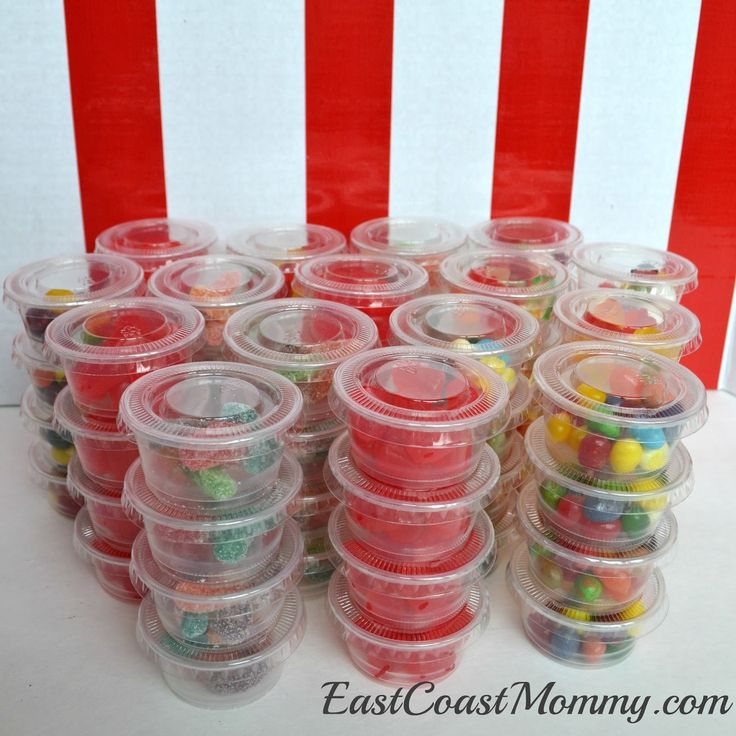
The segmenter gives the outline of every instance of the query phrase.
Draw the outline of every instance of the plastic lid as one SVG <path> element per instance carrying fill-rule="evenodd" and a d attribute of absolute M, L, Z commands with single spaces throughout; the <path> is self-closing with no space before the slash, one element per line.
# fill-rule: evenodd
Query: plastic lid
<path fill-rule="evenodd" d="M 532 398 L 532 393 L 529 381 L 525 376 L 520 375 L 513 390 L 511 391 L 509 407 L 510 411 L 510 417 L 505 431 L 516 428 L 525 423 L 528 417 L 528 413 Z"/>
<path fill-rule="evenodd" d="M 522 435 L 515 431 L 511 435 L 509 442 L 510 447 L 504 460 L 501 466 L 501 474 L 498 482 L 499 492 L 501 493 L 515 490 L 523 479 L 527 469 L 526 452 Z"/>
<path fill-rule="evenodd" d="M 42 439 L 37 439 L 29 446 L 28 455 L 29 472 L 35 483 L 46 489 L 52 488 L 61 488 L 65 493 L 67 484 L 66 475 L 67 471 L 66 468 L 60 468 L 49 459 L 48 447 Z"/>
<path fill-rule="evenodd" d="M 452 350 L 477 358 L 488 356 L 500 356 L 509 365 L 516 366 L 532 358 L 538 350 L 540 328 L 537 320 L 524 309 L 492 297 L 461 294 L 438 294 L 415 299 L 397 307 L 390 315 L 390 342 L 394 345 L 421 345 Z"/>
<path fill-rule="evenodd" d="M 33 307 L 50 309 L 57 313 L 90 303 L 126 297 L 138 293 L 144 278 L 142 269 L 135 263 L 123 257 L 98 253 L 46 259 L 25 265 L 7 277 L 4 283 L 5 302 L 24 310 Z"/>
<path fill-rule="evenodd" d="M 658 352 L 673 351 L 677 358 L 694 352 L 702 343 L 699 320 L 691 311 L 671 300 L 647 294 L 615 289 L 585 289 L 566 293 L 554 304 L 554 314 L 568 334 L 568 339 L 584 339 L 630 344 Z"/>
<path fill-rule="evenodd" d="M 155 271 L 148 282 L 148 290 L 153 296 L 188 302 L 199 309 L 226 308 L 236 308 L 282 295 L 284 287 L 284 277 L 278 267 L 262 259 L 233 255 L 204 255 L 176 261 Z"/>
<path fill-rule="evenodd" d="M 301 295 L 307 297 L 333 299 L 337 301 L 348 300 L 352 306 L 361 307 L 375 306 L 378 301 L 382 307 L 399 304 L 422 293 L 428 282 L 428 275 L 422 267 L 411 262 L 388 256 L 368 255 L 350 255 L 340 254 L 311 259 L 298 265 L 295 272 L 293 289 Z"/>
<path fill-rule="evenodd" d="M 45 341 L 49 350 L 58 357 L 108 365 L 112 363 L 126 363 L 157 358 L 188 349 L 195 349 L 200 341 L 204 327 L 204 319 L 198 311 L 189 305 L 147 297 L 138 297 L 106 302 L 98 302 L 67 312 L 54 320 L 46 330 Z"/>
<path fill-rule="evenodd" d="M 701 428 L 708 417 L 705 388 L 700 380 L 686 368 L 669 359 L 638 347 L 598 342 L 578 342 L 559 346 L 542 354 L 534 364 L 533 373 L 535 397 L 545 412 L 567 411 L 578 417 L 600 422 L 603 415 L 606 423 L 623 427 L 670 427 L 678 429 L 678 436 L 687 436 Z M 603 401 L 594 400 L 590 395 L 606 397 Z"/>
<path fill-rule="evenodd" d="M 547 448 L 544 417 L 540 417 L 528 427 L 524 438 L 527 455 L 530 462 L 543 476 L 578 494 L 625 502 L 635 501 L 640 502 L 668 495 L 671 505 L 676 505 L 689 496 L 694 487 L 694 477 L 691 458 L 683 443 L 678 443 L 664 471 L 657 476 L 635 480 L 601 480 L 581 472 L 578 467 L 560 463 L 552 457 Z"/>
<path fill-rule="evenodd" d="M 456 513 L 461 510 L 466 510 L 470 513 L 485 506 L 497 495 L 497 483 L 500 473 L 500 464 L 494 452 L 487 446 L 483 448 L 477 468 L 471 476 L 462 483 L 431 491 L 418 492 L 387 485 L 371 478 L 358 469 L 351 459 L 349 434 L 345 431 L 331 446 L 325 468 L 325 481 L 336 498 L 350 506 L 352 498 L 395 511 L 405 523 L 423 523 L 421 517 L 425 514 L 444 512 Z"/>
<path fill-rule="evenodd" d="M 127 515 L 136 522 L 140 519 L 187 531 L 213 532 L 228 529 L 238 529 L 258 525 L 268 526 L 271 521 L 289 513 L 299 490 L 302 476 L 300 466 L 290 454 L 284 453 L 281 460 L 278 478 L 270 487 L 264 498 L 235 510 L 228 510 L 216 515 L 204 510 L 200 513 L 162 501 L 153 494 L 146 483 L 140 458 L 133 463 L 126 474 L 122 498 L 122 505 Z"/>
<path fill-rule="evenodd" d="M 144 376 L 127 388 L 120 402 L 119 424 L 131 432 L 171 446 L 193 448 L 201 450 L 223 448 L 232 449 L 251 448 L 269 439 L 283 436 L 300 415 L 303 402 L 300 392 L 291 382 L 275 373 L 253 366 L 224 362 L 201 362 L 170 366 Z"/>
<path fill-rule="evenodd" d="M 52 429 L 53 412 L 51 408 L 39 400 L 37 393 L 32 386 L 28 386 L 24 392 L 21 400 L 20 409 L 21 418 L 25 428 L 30 431 L 35 431 L 39 429 L 44 429 L 48 430 Z"/>
<path fill-rule="evenodd" d="M 693 263 L 681 256 L 668 251 L 634 245 L 614 243 L 588 243 L 577 247 L 573 250 L 571 261 L 578 269 L 602 278 L 624 283 L 628 285 L 645 287 L 666 286 L 683 289 L 683 294 L 693 290 L 698 286 L 698 271 Z"/>
<path fill-rule="evenodd" d="M 284 224 L 284 225 L 247 228 L 233 233 L 227 240 L 227 249 L 233 253 L 258 257 L 274 262 L 294 264 L 318 256 L 343 252 L 346 247 L 346 240 L 343 234 L 336 230 L 325 226 L 310 224 Z"/>
<path fill-rule="evenodd" d="M 551 257 L 534 253 L 512 253 L 488 251 L 474 251 L 467 253 L 459 253 L 449 257 L 441 263 L 440 272 L 445 281 L 458 291 L 485 295 L 512 301 L 519 301 L 558 296 L 567 290 L 570 279 L 566 268 Z"/>
<path fill-rule="evenodd" d="M 106 229 L 96 237 L 96 251 L 100 253 L 115 253 L 129 258 L 140 264 L 146 271 L 173 260 L 203 254 L 216 242 L 217 236 L 214 228 L 205 223 L 173 218 L 149 218 L 122 223 Z"/>
<path fill-rule="evenodd" d="M 224 339 L 230 350 L 240 359 L 267 368 L 284 371 L 315 370 L 332 368 L 350 356 L 373 347 L 378 341 L 377 329 L 372 319 L 355 308 L 329 301 L 310 299 L 280 299 L 276 301 L 251 305 L 239 311 L 230 318 L 225 326 Z"/>
<path fill-rule="evenodd" d="M 509 418 L 509 391 L 505 381 L 491 369 L 470 358 L 446 351 L 422 347 L 393 347 L 372 350 L 349 359 L 336 369 L 330 395 L 330 404 L 336 415 L 345 421 L 354 413 L 372 419 L 382 428 L 388 425 L 411 429 L 418 432 L 432 432 L 464 429 L 487 428 L 487 437 L 503 430 Z"/>
<path fill-rule="evenodd" d="M 582 234 L 579 229 L 568 223 L 550 218 L 538 217 L 509 217 L 494 219 L 478 224 L 469 231 L 469 240 L 475 245 L 495 249 L 520 250 L 551 255 L 568 254 L 576 246 L 582 242 Z"/>
<path fill-rule="evenodd" d="M 287 446 L 299 457 L 309 454 L 327 451 L 335 438 L 345 429 L 344 424 L 334 416 L 329 418 L 307 424 L 298 423 L 292 427 L 287 437 Z"/>
<path fill-rule="evenodd" d="M 98 504 L 121 507 L 121 489 L 101 484 L 89 476 L 84 470 L 78 455 L 74 455 L 67 466 L 67 486 L 70 496 L 82 505 L 88 499 Z"/>
<path fill-rule="evenodd" d="M 121 551 L 113 547 L 97 535 L 92 525 L 88 510 L 83 507 L 76 516 L 74 524 L 74 531 L 73 542 L 75 551 L 81 559 L 90 562 L 103 562 L 110 565 L 116 565 L 122 568 L 128 568 L 130 561 L 130 553 Z"/>
<path fill-rule="evenodd" d="M 12 358 L 15 364 L 19 367 L 25 367 L 27 370 L 38 369 L 46 370 L 55 373 L 58 369 L 48 359 L 44 354 L 42 344 L 30 338 L 26 332 L 22 332 L 15 335 L 12 345 Z"/>
<path fill-rule="evenodd" d="M 72 437 L 81 436 L 91 439 L 105 440 L 107 442 L 117 440 L 128 443 L 132 440 L 127 434 L 120 432 L 114 419 L 107 420 L 89 417 L 81 413 L 75 404 L 69 387 L 65 387 L 58 395 L 54 405 L 54 427 L 56 431 L 63 435 Z"/>

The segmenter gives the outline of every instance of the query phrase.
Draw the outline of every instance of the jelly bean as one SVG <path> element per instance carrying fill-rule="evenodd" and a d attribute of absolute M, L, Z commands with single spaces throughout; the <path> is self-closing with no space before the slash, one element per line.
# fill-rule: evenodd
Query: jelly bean
<path fill-rule="evenodd" d="M 593 497 L 589 497 L 585 499 L 584 508 L 584 512 L 586 517 L 591 521 L 599 523 L 613 521 L 621 517 L 624 507 L 624 503 L 620 501 Z"/>
<path fill-rule="evenodd" d="M 595 638 L 585 638 L 582 643 L 582 653 L 587 663 L 592 664 L 596 664 L 601 660 L 607 649 L 607 645 L 599 639 Z"/>
<path fill-rule="evenodd" d="M 637 441 L 647 450 L 657 449 L 666 443 L 665 433 L 662 429 L 655 427 L 634 427 L 629 430 L 631 437 Z"/>
<path fill-rule="evenodd" d="M 580 648 L 580 638 L 573 628 L 565 627 L 553 632 L 550 641 L 550 650 L 553 655 L 566 660 L 574 659 L 578 653 Z"/>
<path fill-rule="evenodd" d="M 580 443 L 578 450 L 578 460 L 582 466 L 593 469 L 601 469 L 606 465 L 611 449 L 611 441 L 605 438 L 595 435 L 587 435 Z"/>
<path fill-rule="evenodd" d="M 583 518 L 583 511 L 584 497 L 579 495 L 569 493 L 559 500 L 559 502 L 556 509 L 559 515 L 565 519 L 568 524 L 573 526 L 580 523 Z"/>
<path fill-rule="evenodd" d="M 624 620 L 631 620 L 639 617 L 646 613 L 647 608 L 646 607 L 642 600 L 637 600 L 632 603 L 621 611 L 619 612 L 618 616 Z"/>
<path fill-rule="evenodd" d="M 630 537 L 634 539 L 640 538 L 644 535 L 650 524 L 650 519 L 648 513 L 628 513 L 623 516 L 621 520 L 622 527 L 625 533 Z"/>
<path fill-rule="evenodd" d="M 567 440 L 567 444 L 574 450 L 572 451 L 578 452 L 580 444 L 585 437 L 586 437 L 587 433 L 583 428 L 577 427 L 572 427 L 569 435 Z"/>
<path fill-rule="evenodd" d="M 544 502 L 551 508 L 556 509 L 560 500 L 564 497 L 567 490 L 552 480 L 546 480 L 540 487 L 539 492 Z"/>
<path fill-rule="evenodd" d="M 606 399 L 606 393 L 587 384 L 582 383 L 577 386 L 577 392 L 597 403 L 604 403 Z"/>
<path fill-rule="evenodd" d="M 589 612 L 574 608 L 566 607 L 560 612 L 567 617 L 579 621 L 587 621 L 591 620 L 592 616 Z"/>
<path fill-rule="evenodd" d="M 500 373 L 501 377 L 509 384 L 513 384 L 516 379 L 516 372 L 512 367 L 507 367 L 502 371 Z"/>
<path fill-rule="evenodd" d="M 600 578 L 607 595 L 617 601 L 625 601 L 630 594 L 632 581 L 628 573 L 623 570 L 607 570 L 601 572 Z"/>
<path fill-rule="evenodd" d="M 556 589 L 561 587 L 563 583 L 563 579 L 564 575 L 561 567 L 550 560 L 545 560 L 540 563 L 540 577 L 543 583 L 552 589 Z"/>
<path fill-rule="evenodd" d="M 589 575 L 579 575 L 575 581 L 575 587 L 580 597 L 587 603 L 592 603 L 600 597 L 603 591 L 603 586 L 600 580 L 596 577 Z"/>
<path fill-rule="evenodd" d="M 670 458 L 669 445 L 665 444 L 657 449 L 644 451 L 639 462 L 641 469 L 647 472 L 652 472 L 660 470 L 665 467 Z"/>
<path fill-rule="evenodd" d="M 642 460 L 643 452 L 642 446 L 635 439 L 626 438 L 615 442 L 610 454 L 610 464 L 613 471 L 618 474 L 628 474 L 633 472 Z"/>
<path fill-rule="evenodd" d="M 572 426 L 570 416 L 563 411 L 550 417 L 547 421 L 546 426 L 548 439 L 555 443 L 565 442 L 570 434 Z"/>

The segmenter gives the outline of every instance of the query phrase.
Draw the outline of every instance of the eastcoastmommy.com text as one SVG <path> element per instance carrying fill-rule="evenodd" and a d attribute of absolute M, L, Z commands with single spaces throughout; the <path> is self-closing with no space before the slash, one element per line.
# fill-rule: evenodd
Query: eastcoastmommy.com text
<path fill-rule="evenodd" d="M 723 695 L 671 695 L 654 704 L 650 695 L 572 694 L 557 692 L 557 683 L 553 681 L 536 688 L 526 681 L 514 682 L 494 694 L 458 695 L 437 694 L 435 686 L 432 682 L 421 682 L 409 688 L 398 688 L 395 692 L 369 695 L 352 693 L 349 681 L 330 681 L 322 684 L 323 715 L 361 715 L 374 716 L 402 714 L 413 716 L 428 714 L 438 715 L 477 716 L 510 715 L 528 711 L 542 715 L 621 716 L 630 724 L 639 723 L 648 713 L 656 716 L 689 715 L 719 716 L 729 713 L 733 704 L 729 696 Z"/>

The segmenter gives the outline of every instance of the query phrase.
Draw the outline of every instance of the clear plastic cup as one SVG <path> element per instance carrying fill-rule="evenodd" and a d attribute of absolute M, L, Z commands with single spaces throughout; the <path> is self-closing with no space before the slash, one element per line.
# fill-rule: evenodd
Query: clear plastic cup
<path fill-rule="evenodd" d="M 500 567 L 500 563 L 506 552 L 515 547 L 519 539 L 519 535 L 514 510 L 509 508 L 497 524 L 494 524 L 494 528 L 497 552 L 496 558 L 490 572 L 493 573 Z"/>
<path fill-rule="evenodd" d="M 97 419 L 83 415 L 75 405 L 70 389 L 66 388 L 59 394 L 54 409 L 54 426 L 59 437 L 73 440 L 83 470 L 92 479 L 103 485 L 121 489 L 128 468 L 138 457 L 138 447 L 129 435 L 120 431 L 115 420 Z"/>
<path fill-rule="evenodd" d="M 55 320 L 46 332 L 46 346 L 60 363 L 66 376 L 75 403 L 83 413 L 97 417 L 115 419 L 123 391 L 138 378 L 160 368 L 190 361 L 201 345 L 204 321 L 200 313 L 191 306 L 148 297 L 142 297 L 94 304 L 67 312 Z"/>
<path fill-rule="evenodd" d="M 306 497 L 322 494 L 326 488 L 324 484 L 323 470 L 329 449 L 335 438 L 345 430 L 344 425 L 334 417 L 322 421 L 309 424 L 299 423 L 292 428 L 286 439 L 287 447 L 299 462 L 302 468 L 304 479 L 302 495 Z"/>
<path fill-rule="evenodd" d="M 129 468 L 123 493 L 123 505 L 130 518 L 145 529 L 153 556 L 159 565 L 175 575 L 195 579 L 200 582 L 241 581 L 257 576 L 270 565 L 278 553 L 286 521 L 291 514 L 300 483 L 300 471 L 297 463 L 290 455 L 284 454 L 281 460 L 278 478 L 263 499 L 235 510 L 224 511 L 215 517 L 209 509 L 203 514 L 168 504 L 158 499 L 146 484 L 140 460 Z"/>
<path fill-rule="evenodd" d="M 98 582 L 105 592 L 119 600 L 137 603 L 141 598 L 131 582 L 129 573 L 130 553 L 114 548 L 97 535 L 91 522 L 89 512 L 83 508 L 76 516 L 74 527 L 73 540 L 75 551 L 81 559 L 91 564 L 96 578 Z"/>
<path fill-rule="evenodd" d="M 329 401 L 335 413 L 347 426 L 350 436 L 353 462 L 365 473 L 379 481 L 408 489 L 434 489 L 460 483 L 474 472 L 486 440 L 504 429 L 509 419 L 509 391 L 506 382 L 491 369 L 470 358 L 438 349 L 418 347 L 395 347 L 373 350 L 346 361 L 336 370 Z"/>
<path fill-rule="evenodd" d="M 122 505 L 120 489 L 99 483 L 84 472 L 78 455 L 70 461 L 67 477 L 67 485 L 70 496 L 85 506 L 95 533 L 99 539 L 117 550 L 130 554 L 132 544 L 139 532 L 139 528 L 127 515 Z"/>
<path fill-rule="evenodd" d="M 313 598 L 324 593 L 330 580 L 336 569 L 332 559 L 333 553 L 330 547 L 327 527 L 320 529 L 316 529 L 303 533 L 305 549 L 304 562 L 304 574 L 299 588 L 304 597 Z"/>
<path fill-rule="evenodd" d="M 42 343 L 31 340 L 25 332 L 21 332 L 14 337 L 12 349 L 12 359 L 17 366 L 25 369 L 31 381 L 31 385 L 39 400 L 51 411 L 56 398 L 61 390 L 67 385 L 66 378 L 63 371 L 47 359 L 43 352 Z"/>
<path fill-rule="evenodd" d="M 520 530 L 528 548 L 530 574 L 547 595 L 560 603 L 591 613 L 608 613 L 620 611 L 638 599 L 655 568 L 671 559 L 677 536 L 677 526 L 674 515 L 670 511 L 665 512 L 651 535 L 636 546 L 623 551 L 613 551 L 590 544 L 580 544 L 560 535 L 548 525 L 537 507 L 540 502 L 536 484 L 530 481 L 519 496 L 516 511 Z"/>
<path fill-rule="evenodd" d="M 528 252 L 550 256 L 563 264 L 567 263 L 574 248 L 582 242 L 582 234 L 580 230 L 567 222 L 543 217 L 505 217 L 492 219 L 481 223 L 470 229 L 468 236 L 469 241 L 472 246 L 510 252 Z"/>
<path fill-rule="evenodd" d="M 673 453 L 667 468 L 656 476 L 627 481 L 599 480 L 578 472 L 571 466 L 556 460 L 549 451 L 546 444 L 544 420 L 540 418 L 526 432 L 525 443 L 532 476 L 538 490 L 540 515 L 555 532 L 579 544 L 619 550 L 638 546 L 653 534 L 668 508 L 681 502 L 691 493 L 694 483 L 691 458 L 684 446 L 680 443 Z"/>
<path fill-rule="evenodd" d="M 699 320 L 691 311 L 668 299 L 619 289 L 585 289 L 571 292 L 562 296 L 555 304 L 554 312 L 564 342 L 583 341 L 595 341 L 637 346 L 678 361 L 698 349 L 702 342 Z"/>
<path fill-rule="evenodd" d="M 200 650 L 224 650 L 253 645 L 269 635 L 290 592 L 300 582 L 303 566 L 303 543 L 299 531 L 292 522 L 287 522 L 277 555 L 257 577 L 244 583 L 216 584 L 183 579 L 171 574 L 156 562 L 145 534 L 140 534 L 133 545 L 130 569 L 131 579 L 142 596 L 149 592 L 162 626 L 171 637 L 182 644 Z"/>
<path fill-rule="evenodd" d="M 668 359 L 637 347 L 593 342 L 580 342 L 560 346 L 542 355 L 535 364 L 533 371 L 534 392 L 545 419 L 547 448 L 552 456 L 574 474 L 612 481 L 629 481 L 658 475 L 666 469 L 681 438 L 701 429 L 707 418 L 706 393 L 702 382 L 687 369 Z"/>
<path fill-rule="evenodd" d="M 146 280 L 156 270 L 174 261 L 193 256 L 205 255 L 217 242 L 217 234 L 211 226 L 201 222 L 171 218 L 151 218 L 120 223 L 105 230 L 96 237 L 95 252 L 124 256 L 138 264 L 144 270 Z"/>
<path fill-rule="evenodd" d="M 228 356 L 239 362 L 251 364 L 272 370 L 289 379 L 300 389 L 304 399 L 304 424 L 332 418 L 327 396 L 336 367 L 350 357 L 374 347 L 377 343 L 377 330 L 372 320 L 366 315 L 352 307 L 322 300 L 302 299 L 287 299 L 245 307 L 229 319 L 225 329 L 224 338 L 229 351 Z"/>
<path fill-rule="evenodd" d="M 227 507 L 239 508 L 246 502 L 264 495 L 279 474 L 286 434 L 298 419 L 303 404 L 299 392 L 288 380 L 272 372 L 257 367 L 221 362 L 203 362 L 169 367 L 140 379 L 123 395 L 118 423 L 135 437 L 147 483 L 153 493 L 163 502 L 202 513 L 209 507 L 216 513 Z"/>
<path fill-rule="evenodd" d="M 147 595 L 140 606 L 136 632 L 138 643 L 147 656 L 156 662 L 168 687 L 181 699 L 194 706 L 211 709 L 225 709 L 243 706 L 258 700 L 271 690 L 279 681 L 284 663 L 302 641 L 306 624 L 305 609 L 298 592 L 292 590 L 287 596 L 272 630 L 265 638 L 252 645 L 225 651 L 210 651 L 182 644 L 169 635 L 158 616 L 152 597 Z"/>
<path fill-rule="evenodd" d="M 344 640 L 351 660 L 362 673 L 382 683 L 400 686 L 429 681 L 435 683 L 452 674 L 458 667 L 463 653 L 482 636 L 490 620 L 489 594 L 483 584 L 476 583 L 470 587 L 465 604 L 454 617 L 442 624 L 437 624 L 422 632 L 403 631 L 380 625 L 353 602 L 346 577 L 339 570 L 331 579 L 328 594 L 329 613 L 340 637 Z"/>
<path fill-rule="evenodd" d="M 448 622 L 464 608 L 473 585 L 479 582 L 492 568 L 496 554 L 493 528 L 487 516 L 479 513 L 469 535 L 462 546 L 447 553 L 443 559 L 426 562 L 396 562 L 376 553 L 356 538 L 349 525 L 345 509 L 339 506 L 332 514 L 328 528 L 330 542 L 334 552 L 333 563 L 340 566 L 345 577 L 352 602 L 376 623 L 399 631 L 416 632 L 425 631 Z"/>
<path fill-rule="evenodd" d="M 511 392 L 509 406 L 510 416 L 506 428 L 488 440 L 489 445 L 503 463 L 511 451 L 513 438 L 518 431 L 528 423 L 532 401 L 532 392 L 527 377 L 519 375 Z"/>
<path fill-rule="evenodd" d="M 291 289 L 292 281 L 297 265 L 312 258 L 344 252 L 346 248 L 346 240 L 343 234 L 333 228 L 311 224 L 283 224 L 285 225 L 255 227 L 236 231 L 227 240 L 227 252 L 266 259 L 278 267 L 284 275 L 287 288 Z"/>
<path fill-rule="evenodd" d="M 545 655 L 564 664 L 587 668 L 596 668 L 617 664 L 632 652 L 638 639 L 651 632 L 661 624 L 666 616 L 668 606 L 662 574 L 656 569 L 645 584 L 640 597 L 624 609 L 614 613 L 594 614 L 564 605 L 550 597 L 539 587 L 531 573 L 526 545 L 521 544 L 515 551 L 507 569 L 507 582 L 520 607 L 524 630 L 531 643 Z"/>
<path fill-rule="evenodd" d="M 428 273 L 430 290 L 439 290 L 438 268 L 442 260 L 463 247 L 466 241 L 466 232 L 462 227 L 446 220 L 430 217 L 383 217 L 364 222 L 355 227 L 350 234 L 351 250 L 364 255 L 384 255 L 397 257 L 412 262 L 423 267 Z"/>
<path fill-rule="evenodd" d="M 698 287 L 698 269 L 692 262 L 674 253 L 654 248 L 615 243 L 589 243 L 575 247 L 571 259 L 571 268 L 575 271 L 578 288 L 607 288 L 628 289 L 658 296 L 679 302 L 683 295 Z"/>
<path fill-rule="evenodd" d="M 434 491 L 413 491 L 386 485 L 367 476 L 351 461 L 349 437 L 345 432 L 332 445 L 325 470 L 325 478 L 331 490 L 342 503 L 347 528 L 358 543 L 388 561 L 416 563 L 437 561 L 445 557 L 465 544 L 473 530 L 478 513 L 494 498 L 501 465 L 490 449 L 484 450 L 475 472 L 463 483 Z"/>
<path fill-rule="evenodd" d="M 196 356 L 195 360 L 222 360 L 224 356 L 224 345 L 222 336 L 227 319 L 244 306 L 287 295 L 284 278 L 277 266 L 262 259 L 235 255 L 207 255 L 180 260 L 158 269 L 148 282 L 148 290 L 152 296 L 191 304 L 201 312 L 205 321 L 205 344 Z"/>
<path fill-rule="evenodd" d="M 33 484 L 45 492 L 50 505 L 57 513 L 69 518 L 75 518 L 81 507 L 79 503 L 69 495 L 67 488 L 66 468 L 61 468 L 56 464 L 50 461 L 46 448 L 41 440 L 35 440 L 28 450 L 28 468 L 30 477 Z"/>
<path fill-rule="evenodd" d="M 529 470 L 523 438 L 518 432 L 514 432 L 509 443 L 509 450 L 501 465 L 501 473 L 495 489 L 495 495 L 489 504 L 485 507 L 485 511 L 491 520 L 495 528 L 499 525 L 509 510 L 514 508 L 516 495 L 525 482 Z"/>
<path fill-rule="evenodd" d="M 390 315 L 395 308 L 422 294 L 427 290 L 428 278 L 427 272 L 417 264 L 391 256 L 339 254 L 312 259 L 297 266 L 292 287 L 295 296 L 340 302 L 358 309 L 370 317 L 376 324 L 379 339 L 382 344 L 386 343 Z"/>
<path fill-rule="evenodd" d="M 38 440 L 45 451 L 46 457 L 50 465 L 63 473 L 66 469 L 75 452 L 74 444 L 69 438 L 61 435 L 54 429 L 52 421 L 53 413 L 44 403 L 39 401 L 37 395 L 32 388 L 28 386 L 22 397 L 20 408 L 21 418 L 25 428 L 31 433 L 39 438 Z"/>
<path fill-rule="evenodd" d="M 82 254 L 73 256 L 50 258 L 25 265 L 7 277 L 4 283 L 4 301 L 19 312 L 27 335 L 33 341 L 43 344 L 46 328 L 57 316 L 77 307 L 141 294 L 143 289 L 143 273 L 139 266 L 127 259 L 116 255 L 94 254 Z"/>
<path fill-rule="evenodd" d="M 304 487 L 297 498 L 293 518 L 303 532 L 307 532 L 326 527 L 332 510 L 338 505 L 338 501 L 323 481 L 323 491 L 316 495 L 304 495 Z"/>

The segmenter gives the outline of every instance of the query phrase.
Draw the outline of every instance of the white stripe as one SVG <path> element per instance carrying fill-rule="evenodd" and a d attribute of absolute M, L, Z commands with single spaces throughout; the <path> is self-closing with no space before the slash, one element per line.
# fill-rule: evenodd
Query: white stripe
<path fill-rule="evenodd" d="M 718 382 L 718 388 L 723 388 L 735 394 L 736 394 L 736 282 L 734 286 L 734 292 L 730 304 L 730 314 L 724 346 L 723 356 L 720 371 Z"/>
<path fill-rule="evenodd" d="M 466 226 L 488 218 L 490 209 L 503 10 L 503 0 L 431 0 L 421 3 L 411 0 L 396 0 L 394 8 L 394 25 L 390 189 L 390 212 L 394 215 L 433 215 L 447 218 Z"/>
<path fill-rule="evenodd" d="M 0 180 L 0 200 L 6 216 L 3 221 L 1 278 L 27 262 L 66 253 L 78 253 L 85 249 L 75 149 L 67 58 L 63 4 L 54 0 L 47 0 L 42 3 L 4 3 L 0 34 L 0 155 L 2 173 Z M 17 403 L 24 387 L 28 384 L 28 375 L 13 366 L 10 359 L 10 345 L 13 335 L 22 329 L 18 316 L 2 308 L 0 321 L 0 404 Z"/>
<path fill-rule="evenodd" d="M 163 136 L 168 206 L 170 215 L 204 219 L 216 226 L 222 235 L 255 221 L 304 221 L 306 210 L 306 170 L 304 64 L 304 12 L 302 0 L 282 0 L 278 3 L 225 3 L 214 0 L 158 0 L 157 17 Z"/>
<path fill-rule="evenodd" d="M 700 8 L 700 0 L 629 0 L 622 2 L 591 0 L 590 4 L 570 219 L 583 230 L 586 241 L 614 240 L 667 248 L 689 91 Z"/>

